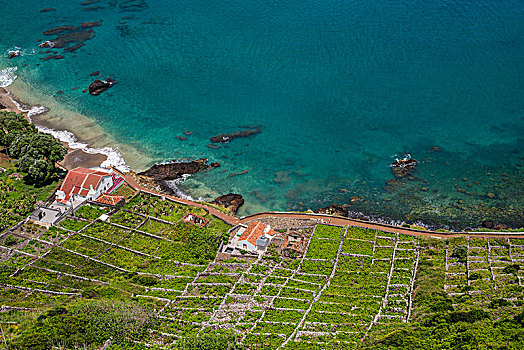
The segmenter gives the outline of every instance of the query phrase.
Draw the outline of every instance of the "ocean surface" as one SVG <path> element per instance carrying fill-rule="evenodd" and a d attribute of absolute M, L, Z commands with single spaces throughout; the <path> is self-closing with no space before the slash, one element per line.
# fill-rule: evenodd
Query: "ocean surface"
<path fill-rule="evenodd" d="M 156 162 L 204 157 L 222 166 L 173 184 L 184 194 L 207 200 L 229 192 L 242 194 L 247 201 L 239 214 L 247 214 L 265 210 L 313 210 L 333 203 L 345 204 L 353 214 L 456 228 L 479 226 L 484 219 L 516 227 L 524 226 L 524 3 L 516 0 L 425 0 L 326 0 L 322 1 L 224 0 L 95 0 L 87 4 L 77 1 L 1 0 L 0 49 L 1 85 L 10 84 L 8 73 L 19 77 L 7 88 L 22 102 L 47 106 L 50 112 L 34 118 L 48 128 L 71 131 L 82 142 L 91 146 L 119 149 L 129 167 L 141 171 Z M 40 42 L 54 39 L 71 31 L 44 36 L 44 30 L 100 20 L 102 25 L 93 27 L 94 36 L 73 52 L 64 52 L 64 48 L 38 48 Z M 407 154 L 419 161 L 412 176 L 395 181 L 389 164 Z M 260 127 L 262 133 L 235 139 L 217 149 L 209 147 L 211 136 Z M 118 83 L 97 97 L 82 92 L 96 77 L 117 79 Z M 9 50 L 20 50 L 22 56 L 8 59 Z M 77 35 L 88 28 L 73 29 Z M 39 12 L 46 7 L 56 10 Z"/>

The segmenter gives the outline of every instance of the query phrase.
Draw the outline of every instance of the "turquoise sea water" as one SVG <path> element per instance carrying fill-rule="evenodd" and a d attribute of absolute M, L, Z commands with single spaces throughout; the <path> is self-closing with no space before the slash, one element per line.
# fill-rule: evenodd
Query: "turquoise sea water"
<path fill-rule="evenodd" d="M 141 6 L 124 9 L 125 0 L 102 0 L 83 7 L 79 1 L 0 0 L 1 15 L 0 52 L 19 47 L 26 53 L 23 57 L 1 59 L 0 66 L 18 66 L 17 75 L 31 86 L 95 120 L 120 144 L 130 144 L 143 153 L 146 160 L 125 159 L 130 166 L 173 159 L 203 157 L 222 163 L 221 168 L 194 176 L 178 185 L 185 193 L 206 199 L 229 192 L 241 193 L 247 200 L 241 214 L 265 210 L 311 210 L 334 203 L 349 204 L 351 196 L 364 198 L 349 205 L 351 211 L 411 222 L 466 227 L 490 219 L 515 226 L 524 226 L 523 173 L 524 97 L 524 6 L 521 1 L 377 0 L 271 1 L 225 0 L 133 1 Z M 46 29 L 102 19 L 102 25 L 94 28 L 96 36 L 74 53 L 63 53 L 65 59 L 41 61 L 47 54 L 38 54 L 38 42 L 55 38 L 41 34 Z M 388 165 L 405 152 L 420 161 L 413 178 L 395 186 L 384 187 L 393 176 Z M 262 125 L 262 134 L 234 140 L 218 149 L 208 148 L 209 138 L 222 133 L 231 133 L 247 125 Z M 98 97 L 81 93 L 94 78 L 89 76 L 94 70 L 117 80 L 118 84 Z M 185 142 L 175 138 L 193 130 Z M 56 11 L 39 13 L 43 7 L 54 7 Z M 72 117 L 69 129 L 75 133 L 75 121 Z M 231 176 L 247 169 L 247 174 Z"/>

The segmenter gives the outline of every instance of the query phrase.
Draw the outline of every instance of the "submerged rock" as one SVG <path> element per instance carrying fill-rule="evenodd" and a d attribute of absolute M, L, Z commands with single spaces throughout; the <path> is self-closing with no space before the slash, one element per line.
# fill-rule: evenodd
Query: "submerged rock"
<path fill-rule="evenodd" d="M 92 95 L 98 95 L 103 92 L 112 87 L 113 83 L 109 81 L 102 81 L 98 79 L 94 81 L 94 82 L 90 84 L 89 89 L 89 93 Z"/>
<path fill-rule="evenodd" d="M 247 137 L 252 135 L 261 133 L 262 129 L 258 128 L 258 129 L 245 130 L 241 131 L 235 131 L 234 133 L 230 134 L 221 134 L 210 138 L 210 141 L 214 143 L 226 143 L 230 141 L 235 138 L 242 137 Z"/>
<path fill-rule="evenodd" d="M 315 213 L 331 215 L 347 217 L 349 213 L 347 209 L 343 206 L 338 205 L 334 204 L 331 204 L 330 206 L 323 208 L 318 209 L 314 211 Z"/>
<path fill-rule="evenodd" d="M 85 22 L 81 23 L 81 27 L 84 28 L 89 28 L 99 26 L 101 25 L 102 21 L 94 21 L 92 22 Z"/>
<path fill-rule="evenodd" d="M 86 30 L 69 33 L 62 35 L 53 40 L 54 46 L 54 47 L 59 48 L 61 48 L 67 45 L 68 43 L 73 42 L 82 42 L 93 38 L 95 34 L 94 35 L 94 30 L 91 28 Z"/>
<path fill-rule="evenodd" d="M 149 7 L 146 1 L 142 0 L 121 0 L 119 5 L 120 9 L 124 12 L 135 12 L 142 11 L 148 8 Z"/>
<path fill-rule="evenodd" d="M 53 35 L 67 31 L 71 31 L 79 29 L 80 28 L 75 26 L 69 25 L 66 25 L 62 26 L 50 29 L 43 32 L 44 35 Z"/>
<path fill-rule="evenodd" d="M 217 197 L 214 201 L 210 202 L 212 204 L 225 207 L 225 208 L 229 209 L 234 213 L 238 212 L 239 207 L 243 205 L 244 204 L 244 200 L 241 195 L 237 194 L 230 193 L 225 195 Z"/>
<path fill-rule="evenodd" d="M 66 47 L 64 50 L 64 51 L 69 52 L 74 52 L 80 48 L 81 47 L 85 45 L 85 43 L 83 42 L 81 42 L 69 47 Z"/>

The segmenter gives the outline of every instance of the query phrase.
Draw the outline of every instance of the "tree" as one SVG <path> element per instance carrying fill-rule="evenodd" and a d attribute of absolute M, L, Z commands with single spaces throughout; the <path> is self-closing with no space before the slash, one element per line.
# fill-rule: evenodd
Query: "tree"
<path fill-rule="evenodd" d="M 27 174 L 26 179 L 28 182 L 40 185 L 44 184 L 53 178 L 56 174 L 55 163 L 61 161 L 67 153 L 67 149 L 56 139 L 51 135 L 39 132 L 34 125 L 28 122 L 23 115 L 12 112 L 0 112 L 0 145 L 6 146 L 8 154 L 12 157 L 19 159 L 18 164 L 19 171 Z"/>

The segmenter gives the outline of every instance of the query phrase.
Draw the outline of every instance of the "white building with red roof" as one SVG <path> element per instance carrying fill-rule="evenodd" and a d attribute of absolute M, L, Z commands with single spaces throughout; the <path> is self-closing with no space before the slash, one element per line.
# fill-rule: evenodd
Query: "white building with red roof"
<path fill-rule="evenodd" d="M 75 207 L 87 200 L 97 200 L 103 193 L 111 193 L 123 183 L 124 179 L 111 170 L 99 167 L 91 168 L 84 168 L 80 167 L 69 171 L 56 195 L 55 204 L 70 207 Z"/>
<path fill-rule="evenodd" d="M 265 251 L 270 242 L 273 237 L 275 237 L 276 233 L 273 229 L 271 229 L 270 225 L 266 225 L 258 221 L 250 223 L 248 227 L 243 227 L 239 229 L 234 238 L 232 243 L 238 248 L 249 251 Z"/>

